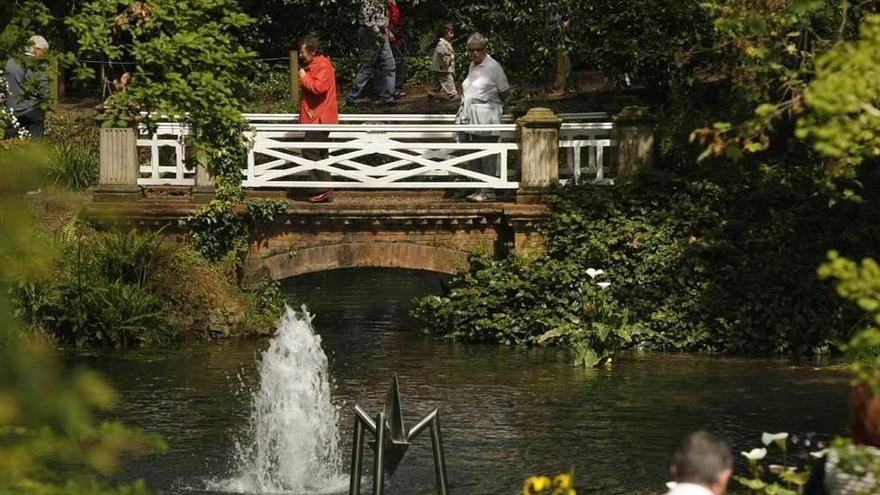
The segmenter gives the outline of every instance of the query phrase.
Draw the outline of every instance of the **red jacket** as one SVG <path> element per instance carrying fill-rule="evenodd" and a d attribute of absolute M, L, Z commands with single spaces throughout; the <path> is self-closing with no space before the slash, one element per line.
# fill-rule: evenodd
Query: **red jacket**
<path fill-rule="evenodd" d="M 388 27 L 395 37 L 393 43 L 399 47 L 403 48 L 401 17 L 399 9 L 396 4 L 389 0 L 387 3 L 388 23 Z"/>
<path fill-rule="evenodd" d="M 324 55 L 318 55 L 305 68 L 306 74 L 300 80 L 301 87 L 300 124 L 337 124 L 339 120 L 335 72 L 332 64 Z"/>

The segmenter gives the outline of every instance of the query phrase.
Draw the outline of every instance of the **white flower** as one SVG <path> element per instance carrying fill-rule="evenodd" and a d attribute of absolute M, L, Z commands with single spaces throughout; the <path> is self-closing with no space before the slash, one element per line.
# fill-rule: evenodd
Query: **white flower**
<path fill-rule="evenodd" d="M 767 452 L 767 448 L 757 448 L 747 452 L 742 452 L 740 453 L 750 461 L 754 462 L 762 459 L 766 456 Z"/>
<path fill-rule="evenodd" d="M 765 446 L 769 446 L 770 443 L 774 442 L 778 443 L 784 441 L 788 438 L 788 433 L 783 432 L 774 434 L 764 432 L 762 435 L 762 442 Z"/>
<path fill-rule="evenodd" d="M 594 279 L 598 276 L 604 274 L 604 270 L 600 269 L 588 268 L 586 271 L 587 275 L 592 279 Z"/>
<path fill-rule="evenodd" d="M 774 474 L 781 474 L 785 469 L 786 468 L 782 465 L 776 464 L 770 464 L 768 467 L 769 471 Z"/>
<path fill-rule="evenodd" d="M 822 458 L 827 454 L 828 450 L 829 449 L 823 449 L 821 450 L 809 453 L 810 457 L 811 456 L 818 459 Z"/>
<path fill-rule="evenodd" d="M 610 282 L 600 282 L 596 284 L 603 290 L 607 289 L 611 284 Z"/>

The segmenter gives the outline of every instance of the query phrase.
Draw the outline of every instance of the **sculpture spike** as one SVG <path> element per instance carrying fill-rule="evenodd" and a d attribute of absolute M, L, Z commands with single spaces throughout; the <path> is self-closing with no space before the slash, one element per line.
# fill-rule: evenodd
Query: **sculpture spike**
<path fill-rule="evenodd" d="M 406 443 L 406 435 L 399 390 L 398 374 L 394 372 L 393 380 L 386 399 L 383 412 L 384 412 L 389 431 L 389 438 L 392 443 Z"/>

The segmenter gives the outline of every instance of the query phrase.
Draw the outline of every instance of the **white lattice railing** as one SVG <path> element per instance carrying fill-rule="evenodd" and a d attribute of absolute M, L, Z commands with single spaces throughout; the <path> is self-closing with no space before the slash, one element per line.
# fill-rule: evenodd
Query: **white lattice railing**
<path fill-rule="evenodd" d="M 176 123 L 162 123 L 157 128 L 155 133 L 151 135 L 145 129 L 141 129 L 137 144 L 139 148 L 147 150 L 148 164 L 141 160 L 139 185 L 194 185 L 195 169 L 191 167 L 187 167 L 185 137 L 189 134 L 189 130 L 184 126 Z"/>
<path fill-rule="evenodd" d="M 257 124 L 246 171 L 245 187 L 444 188 L 471 188 L 516 189 L 519 184 L 509 178 L 509 154 L 519 149 L 518 143 L 458 143 L 451 140 L 455 132 L 472 130 L 500 132 L 507 126 L 468 126 L 434 125 L 411 126 L 391 125 L 364 126 L 338 125 L 331 126 L 284 124 Z M 490 159 L 496 163 L 496 173 L 489 175 L 462 167 L 473 160 Z M 306 142 L 302 140 L 308 130 L 330 132 L 328 141 Z M 315 161 L 305 158 L 301 152 L 308 149 L 328 150 L 330 156 Z M 319 170 L 332 173 L 331 180 L 325 182 L 308 180 L 309 170 Z"/>
<path fill-rule="evenodd" d="M 469 126 L 453 125 L 454 115 L 392 114 L 341 114 L 339 125 L 329 126 L 300 125 L 295 114 L 244 114 L 254 129 L 249 137 L 252 143 L 243 177 L 245 187 L 446 188 L 475 188 L 515 189 L 517 184 L 510 175 L 510 154 L 518 150 L 515 125 L 511 116 L 505 116 L 502 124 L 491 126 Z M 561 170 L 571 170 L 572 179 L 578 184 L 588 174 L 593 181 L 608 182 L 604 169 L 608 149 L 617 145 L 611 137 L 613 126 L 605 113 L 562 114 L 559 146 L 562 152 Z M 187 164 L 185 140 L 190 131 L 178 123 L 160 123 L 152 136 L 142 129 L 138 145 L 148 157 L 148 166 L 142 159 L 140 185 L 193 185 L 195 172 L 192 162 Z M 499 143 L 457 143 L 456 136 L 469 130 L 493 132 L 502 139 Z M 468 162 L 491 156 L 498 165 L 498 173 L 491 176 L 473 172 L 474 167 L 464 167 Z M 305 149 L 329 150 L 330 156 L 323 160 L 312 161 L 302 156 Z M 324 142 L 304 142 L 306 131 L 329 131 L 329 139 Z M 332 178 L 328 183 L 308 180 L 310 169 L 329 171 Z"/>

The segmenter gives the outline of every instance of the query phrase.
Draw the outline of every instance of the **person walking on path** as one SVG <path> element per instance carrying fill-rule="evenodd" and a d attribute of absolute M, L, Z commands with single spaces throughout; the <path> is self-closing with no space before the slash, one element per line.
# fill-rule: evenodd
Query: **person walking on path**
<path fill-rule="evenodd" d="M 300 42 L 299 53 L 306 66 L 299 71 L 301 89 L 300 124 L 337 124 L 339 120 L 335 70 L 329 59 L 320 53 L 320 44 L 317 38 L 309 37 Z M 303 157 L 314 162 L 329 157 L 327 149 L 302 149 Z M 305 142 L 326 142 L 329 138 L 329 131 L 306 131 Z M 328 189 L 309 197 L 309 202 L 333 202 L 333 189 Z M 331 174 L 327 171 L 312 169 L 308 171 L 310 179 L 317 182 L 329 182 Z"/>
<path fill-rule="evenodd" d="M 381 84 L 379 97 L 384 104 L 389 105 L 395 104 L 394 96 L 395 80 L 395 61 L 390 46 L 388 33 L 389 23 L 386 8 L 386 0 L 362 0 L 361 6 L 360 25 L 358 29 L 358 37 L 360 64 L 352 89 L 346 99 L 347 104 L 356 105 L 361 94 L 376 72 L 381 79 Z"/>
<path fill-rule="evenodd" d="M 43 107 L 48 97 L 48 74 L 32 66 L 36 60 L 44 57 L 49 47 L 48 43 L 44 37 L 35 34 L 29 40 L 25 52 L 25 56 L 30 59 L 23 64 L 13 56 L 5 64 L 5 75 L 8 87 L 8 94 L 6 103 L 7 109 L 13 116 L 21 127 L 26 129 L 31 139 L 38 140 L 43 136 L 45 124 L 45 111 Z M 21 137 L 16 126 L 12 125 L 6 131 L 5 135 L 7 139 Z"/>
<path fill-rule="evenodd" d="M 429 98 L 433 98 L 438 96 L 442 93 L 445 97 L 451 100 L 461 99 L 455 87 L 454 78 L 455 67 L 454 56 L 454 50 L 451 42 L 454 37 L 454 30 L 452 22 L 446 22 L 441 26 L 440 38 L 435 48 L 432 60 L 432 70 L 434 77 L 434 83 L 432 87 L 427 93 Z"/>
<path fill-rule="evenodd" d="M 473 33 L 467 40 L 467 49 L 472 61 L 466 78 L 462 84 L 463 92 L 462 101 L 455 119 L 455 124 L 500 124 L 503 113 L 503 104 L 509 93 L 510 86 L 502 66 L 486 52 L 486 40 L 480 33 Z M 500 133 L 492 131 L 472 131 L 462 135 L 462 142 L 481 143 L 500 142 Z M 497 154 L 479 159 L 478 172 L 486 175 L 497 176 L 499 167 Z M 489 188 L 482 188 L 477 192 L 467 196 L 468 201 L 481 202 L 495 200 L 495 191 Z"/>
<path fill-rule="evenodd" d="M 704 431 L 699 431 L 689 435 L 684 439 L 674 455 L 670 468 L 670 473 L 673 480 L 670 484 L 670 489 L 667 495 L 723 495 L 726 491 L 728 483 L 732 473 L 733 459 L 729 445 L 723 439 Z"/>
<path fill-rule="evenodd" d="M 404 39 L 405 33 L 401 16 L 396 0 L 387 0 L 387 9 L 389 21 L 389 26 L 388 33 L 391 51 L 395 62 L 395 80 L 394 97 L 406 96 L 403 90 L 406 80 L 406 70 L 404 53 L 405 49 Z"/>

